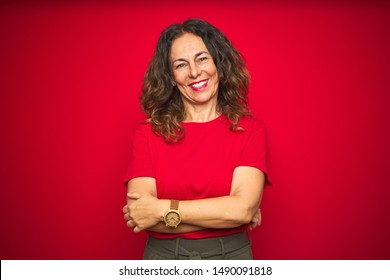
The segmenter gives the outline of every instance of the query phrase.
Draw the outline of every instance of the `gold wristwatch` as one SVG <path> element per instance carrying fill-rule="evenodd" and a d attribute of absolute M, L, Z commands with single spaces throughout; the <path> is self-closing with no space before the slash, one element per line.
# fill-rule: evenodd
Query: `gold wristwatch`
<path fill-rule="evenodd" d="M 178 208 L 179 206 L 179 201 L 177 200 L 171 200 L 170 207 L 170 209 L 166 212 L 164 216 L 164 220 L 167 226 L 176 228 L 180 223 L 181 221 L 181 215 Z"/>

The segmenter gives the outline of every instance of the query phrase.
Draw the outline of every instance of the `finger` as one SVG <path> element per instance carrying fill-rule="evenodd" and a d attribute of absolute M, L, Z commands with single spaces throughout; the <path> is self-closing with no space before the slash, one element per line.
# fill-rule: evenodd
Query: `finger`
<path fill-rule="evenodd" d="M 128 213 L 129 211 L 128 206 L 127 205 L 123 207 L 122 210 L 123 213 Z"/>
<path fill-rule="evenodd" d="M 130 221 L 131 219 L 131 218 L 129 214 L 125 214 L 124 217 L 124 218 L 126 221 Z"/>
<path fill-rule="evenodd" d="M 132 228 L 134 228 L 136 225 L 134 221 L 132 220 L 130 220 L 126 223 L 127 227 Z"/>
<path fill-rule="evenodd" d="M 136 226 L 135 226 L 133 231 L 135 232 L 133 233 L 138 233 L 142 231 L 142 229 L 140 227 Z"/>
<path fill-rule="evenodd" d="M 135 193 L 127 193 L 127 197 L 131 199 L 138 199 L 142 196 L 138 193 L 134 192 Z"/>

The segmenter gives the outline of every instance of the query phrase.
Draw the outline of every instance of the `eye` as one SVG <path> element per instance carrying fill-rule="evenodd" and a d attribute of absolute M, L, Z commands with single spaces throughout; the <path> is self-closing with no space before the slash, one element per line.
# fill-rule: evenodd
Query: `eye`
<path fill-rule="evenodd" d="M 174 67 L 177 69 L 184 68 L 186 65 L 186 63 L 181 63 L 179 64 L 178 64 Z"/>
<path fill-rule="evenodd" d="M 200 62 L 205 62 L 209 59 L 208 58 L 207 56 L 201 56 L 203 57 L 199 57 L 198 60 Z"/>

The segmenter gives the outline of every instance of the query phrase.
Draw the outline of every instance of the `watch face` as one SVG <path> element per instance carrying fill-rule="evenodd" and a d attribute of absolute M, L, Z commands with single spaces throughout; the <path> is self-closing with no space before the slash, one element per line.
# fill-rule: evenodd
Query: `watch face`
<path fill-rule="evenodd" d="M 173 211 L 169 211 L 171 212 L 168 212 L 165 218 L 165 221 L 168 226 L 176 227 L 179 223 L 180 223 L 181 219 L 178 213 Z"/>

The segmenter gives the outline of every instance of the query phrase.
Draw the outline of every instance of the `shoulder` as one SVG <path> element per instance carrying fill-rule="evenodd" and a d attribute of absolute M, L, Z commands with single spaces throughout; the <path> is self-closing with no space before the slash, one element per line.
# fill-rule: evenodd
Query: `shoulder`
<path fill-rule="evenodd" d="M 135 125 L 132 130 L 133 137 L 142 136 L 146 137 L 152 133 L 152 127 L 151 122 L 146 119 L 141 121 L 140 121 L 137 123 Z"/>
<path fill-rule="evenodd" d="M 244 131 L 251 132 L 249 131 L 260 130 L 266 130 L 266 125 L 264 121 L 260 119 L 255 116 L 244 116 L 239 120 L 238 125 L 244 129 Z"/>

